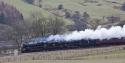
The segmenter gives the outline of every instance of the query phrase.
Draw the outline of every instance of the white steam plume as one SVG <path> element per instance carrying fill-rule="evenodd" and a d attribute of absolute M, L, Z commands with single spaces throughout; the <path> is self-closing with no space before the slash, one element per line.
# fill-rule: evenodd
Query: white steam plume
<path fill-rule="evenodd" d="M 117 26 L 113 26 L 109 29 L 104 28 L 100 28 L 100 27 L 95 30 L 89 29 L 85 29 L 85 31 L 73 31 L 73 32 L 69 34 L 59 35 L 53 35 L 49 36 L 47 40 L 49 41 L 53 40 L 58 41 L 66 40 L 67 41 L 75 40 L 88 39 L 101 39 L 99 40 L 107 39 L 116 38 L 120 38 L 125 37 L 125 24 L 123 27 Z"/>

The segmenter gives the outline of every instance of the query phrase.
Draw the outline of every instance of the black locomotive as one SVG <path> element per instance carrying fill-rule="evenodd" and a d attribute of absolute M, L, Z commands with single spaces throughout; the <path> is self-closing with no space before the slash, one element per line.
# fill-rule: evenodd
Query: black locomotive
<path fill-rule="evenodd" d="M 116 38 L 108 39 L 100 40 L 96 39 L 94 40 L 90 39 L 86 40 L 84 39 L 80 40 L 66 41 L 48 41 L 44 40 L 47 38 L 39 38 L 42 40 L 39 40 L 35 39 L 30 42 L 23 44 L 21 48 L 21 52 L 23 53 L 34 52 L 49 51 L 61 50 L 72 49 L 83 48 L 98 47 L 106 46 L 119 45 L 124 45 L 125 43 L 125 39 L 123 38 Z"/>

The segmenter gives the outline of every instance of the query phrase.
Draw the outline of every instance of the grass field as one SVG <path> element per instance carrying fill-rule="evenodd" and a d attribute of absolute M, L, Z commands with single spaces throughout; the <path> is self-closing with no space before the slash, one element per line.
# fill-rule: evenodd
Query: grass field
<path fill-rule="evenodd" d="M 102 16 L 108 16 L 112 15 L 123 16 L 124 17 L 125 16 L 125 12 L 124 12 L 119 9 L 114 9 L 113 6 L 121 6 L 121 3 L 122 5 L 125 1 L 123 0 L 94 0 L 92 1 L 97 1 L 97 3 L 89 3 L 91 2 L 84 3 L 84 0 L 45 0 L 44 3 L 45 5 L 49 5 L 55 7 L 56 7 L 60 4 L 63 4 L 66 9 L 72 9 L 70 10 L 85 12 L 85 11 L 89 13 L 92 17 L 98 18 L 102 18 Z M 110 3 L 112 2 L 117 2 L 115 3 Z M 101 6 L 98 6 L 99 5 Z"/>
<path fill-rule="evenodd" d="M 83 63 L 81 62 L 90 63 L 106 63 L 104 62 L 111 63 L 123 63 L 125 62 L 124 58 L 125 60 L 125 52 L 124 48 L 125 46 L 114 46 L 114 47 L 98 48 L 90 49 L 86 49 L 70 50 L 59 51 L 45 52 L 29 53 L 23 54 L 19 56 L 5 57 L 0 59 L 0 60 L 3 59 L 1 63 L 3 62 L 4 63 Z"/>
<path fill-rule="evenodd" d="M 97 60 L 99 59 L 93 60 L 38 60 L 32 61 L 34 60 L 29 61 L 15 62 L 7 62 L 10 63 L 124 63 L 125 61 L 124 59 L 125 59 L 125 58 L 121 58 L 123 59 L 119 58 L 121 59 L 118 58 L 116 59 L 103 59 L 99 60 L 101 59 Z"/>

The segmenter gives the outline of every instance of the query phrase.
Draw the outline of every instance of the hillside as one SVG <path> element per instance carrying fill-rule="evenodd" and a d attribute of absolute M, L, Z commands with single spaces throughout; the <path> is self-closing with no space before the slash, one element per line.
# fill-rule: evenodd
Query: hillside
<path fill-rule="evenodd" d="M 30 5 L 26 3 L 21 0 L 0 0 L 6 2 L 7 3 L 14 6 L 22 13 L 23 13 L 24 17 L 28 17 L 29 16 L 31 12 L 42 12 L 47 15 L 48 13 L 45 11 L 44 10 L 32 5 Z"/>
<path fill-rule="evenodd" d="M 22 0 L 1 0 L 9 4 L 14 6 L 18 9 L 19 9 L 20 12 L 23 13 L 25 19 L 29 18 L 29 16 L 30 16 L 32 12 L 40 12 L 45 16 L 53 15 L 52 14 L 53 10 L 52 12 L 47 11 L 45 8 L 53 9 L 59 7 L 57 6 L 61 4 L 65 7 L 63 8 L 70 10 L 74 12 L 75 11 L 80 11 L 81 13 L 86 12 L 90 15 L 91 18 L 95 18 L 100 19 L 103 21 L 104 21 L 104 18 L 102 17 L 114 16 L 118 16 L 122 19 L 120 20 L 125 20 L 125 11 L 120 10 L 121 3 L 122 5 L 124 2 L 124 0 L 118 0 L 120 1 L 112 0 L 91 0 L 93 1 L 89 0 L 91 1 L 87 0 L 89 1 L 85 0 L 44 0 L 40 3 L 43 5 L 43 8 L 40 8 L 34 5 L 30 4 L 27 3 Z M 64 20 L 69 24 L 71 24 L 71 21 L 66 19 Z"/>
<path fill-rule="evenodd" d="M 124 17 L 125 16 L 125 12 L 120 10 L 121 9 L 116 9 L 112 7 L 115 6 L 119 6 L 117 7 L 122 6 L 120 5 L 124 3 L 122 2 L 125 2 L 124 0 L 89 0 L 85 2 L 85 0 L 43 0 L 43 3 L 46 7 L 47 5 L 53 7 L 54 8 L 58 6 L 59 4 L 63 4 L 66 9 L 69 9 L 74 11 L 87 12 L 94 18 L 98 18 L 102 19 L 103 16 L 106 16 L 115 15 Z"/>
<path fill-rule="evenodd" d="M 45 10 L 36 6 L 32 5 L 27 3 L 22 0 L 0 0 L 1 1 L 2 1 L 11 5 L 12 5 L 18 9 L 23 15 L 25 20 L 29 19 L 31 15 L 31 13 L 36 12 L 34 13 L 39 13 L 39 12 L 45 17 L 53 16 L 53 14 L 48 12 Z M 64 18 L 65 22 L 67 22 L 67 24 L 71 24 L 71 21 L 66 19 L 65 20 Z M 29 21 L 25 23 L 30 23 L 32 21 Z"/>

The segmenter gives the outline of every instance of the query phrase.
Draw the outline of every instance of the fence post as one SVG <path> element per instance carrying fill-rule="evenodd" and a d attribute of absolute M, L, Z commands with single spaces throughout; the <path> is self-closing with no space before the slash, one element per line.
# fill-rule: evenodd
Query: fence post
<path fill-rule="evenodd" d="M 14 51 L 14 56 L 18 56 L 19 51 L 16 49 Z"/>

